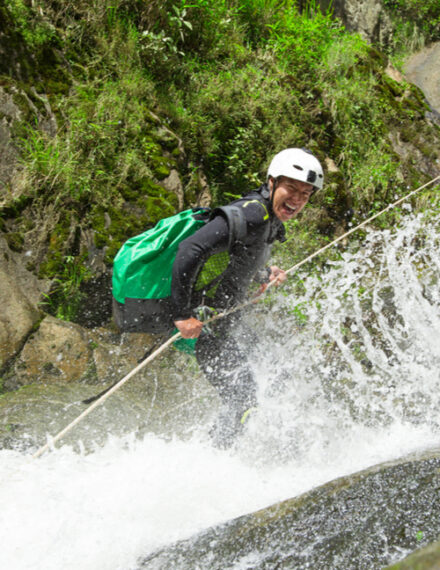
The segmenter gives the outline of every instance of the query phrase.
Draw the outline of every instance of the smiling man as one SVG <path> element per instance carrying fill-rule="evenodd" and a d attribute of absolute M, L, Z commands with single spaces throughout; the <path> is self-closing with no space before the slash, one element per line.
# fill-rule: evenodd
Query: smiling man
<path fill-rule="evenodd" d="M 277 154 L 270 164 L 267 175 L 267 182 L 256 191 L 231 204 L 229 208 L 235 208 L 238 229 L 231 230 L 233 214 L 225 214 L 228 206 L 208 224 L 182 243 L 173 268 L 172 298 L 176 309 L 174 323 L 184 338 L 198 338 L 195 349 L 196 357 L 206 377 L 217 389 L 223 403 L 223 408 L 211 433 L 216 445 L 226 448 L 232 444 L 236 435 L 242 431 L 248 410 L 254 408 L 257 402 L 255 381 L 247 360 L 250 352 L 246 347 L 255 344 L 253 335 L 242 331 L 239 340 L 236 336 L 239 316 L 235 314 L 216 322 L 209 332 L 202 329 L 202 322 L 191 314 L 192 296 L 198 289 L 197 284 L 203 274 L 203 266 L 210 260 L 223 257 L 224 271 L 203 287 L 205 296 L 202 302 L 217 309 L 227 309 L 242 301 L 252 280 L 258 276 L 268 259 L 271 247 L 275 240 L 285 241 L 285 233 L 283 223 L 294 218 L 301 212 L 314 192 L 322 188 L 324 179 L 321 164 L 308 150 L 290 147 Z M 286 278 L 285 272 L 274 265 L 265 271 L 266 281 L 283 282 Z"/>
<path fill-rule="evenodd" d="M 285 272 L 276 266 L 266 267 L 274 241 L 285 241 L 284 222 L 292 219 L 300 213 L 314 192 L 323 187 L 323 172 L 320 162 L 307 149 L 289 148 L 277 154 L 269 166 L 266 183 L 258 189 L 231 203 L 213 211 L 209 221 L 191 236 L 181 242 L 172 269 L 171 297 L 152 303 L 147 299 L 126 299 L 124 304 L 115 302 L 115 321 L 121 330 L 136 332 L 169 332 L 176 326 L 184 339 L 196 339 L 195 356 L 205 376 L 218 391 L 223 407 L 211 433 L 214 443 L 225 449 L 232 444 L 237 434 L 241 432 L 248 413 L 257 404 L 255 380 L 247 360 L 256 340 L 253 334 L 243 329 L 238 311 L 205 327 L 200 319 L 200 309 L 205 315 L 210 311 L 227 310 L 243 302 L 253 281 L 260 282 L 262 292 L 269 281 L 282 282 L 287 278 Z"/>

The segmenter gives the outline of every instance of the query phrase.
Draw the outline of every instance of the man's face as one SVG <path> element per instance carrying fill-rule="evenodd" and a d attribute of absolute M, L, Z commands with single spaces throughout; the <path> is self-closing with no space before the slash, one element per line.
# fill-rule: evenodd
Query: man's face
<path fill-rule="evenodd" d="M 311 184 L 281 176 L 275 190 L 275 194 L 273 202 L 273 212 L 280 221 L 285 222 L 295 217 L 304 207 L 313 193 L 314 188 Z M 272 196 L 274 179 L 270 177 L 269 186 Z"/>

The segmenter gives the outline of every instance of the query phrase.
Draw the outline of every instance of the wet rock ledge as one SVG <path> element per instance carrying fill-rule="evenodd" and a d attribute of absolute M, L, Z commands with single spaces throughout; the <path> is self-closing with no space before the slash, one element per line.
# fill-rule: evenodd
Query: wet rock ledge
<path fill-rule="evenodd" d="M 279 569 L 379 569 L 403 559 L 410 553 L 438 539 L 440 535 L 440 449 L 420 455 L 411 456 L 399 461 L 380 465 L 356 474 L 333 481 L 297 498 L 291 499 L 216 527 L 151 555 L 140 563 L 137 570 L 154 570 L 170 568 L 222 570 L 226 568 Z M 416 568 L 431 569 L 440 567 L 439 547 L 431 546 L 428 553 L 418 552 L 417 557 L 425 560 L 425 565 L 409 566 L 402 562 L 394 568 Z"/>

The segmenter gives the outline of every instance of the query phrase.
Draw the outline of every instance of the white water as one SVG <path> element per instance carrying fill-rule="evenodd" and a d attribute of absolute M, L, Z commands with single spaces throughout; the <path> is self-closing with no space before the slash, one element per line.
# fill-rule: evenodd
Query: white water
<path fill-rule="evenodd" d="M 305 294 L 277 297 L 270 314 L 257 314 L 249 319 L 259 330 L 261 348 L 254 362 L 260 390 L 260 409 L 250 422 L 249 431 L 234 451 L 225 452 L 212 449 L 202 433 L 195 433 L 192 441 L 165 441 L 156 437 L 113 439 L 93 453 L 78 455 L 67 446 L 33 461 L 28 455 L 6 450 L 0 452 L 0 568 L 11 570 L 78 570 L 134 569 L 137 559 L 157 548 L 216 524 L 299 494 L 331 479 L 438 444 L 440 429 L 440 301 L 439 220 L 424 221 L 414 215 L 398 232 L 370 233 L 361 253 L 344 255 L 341 262 L 330 264 L 322 278 L 304 276 Z"/>

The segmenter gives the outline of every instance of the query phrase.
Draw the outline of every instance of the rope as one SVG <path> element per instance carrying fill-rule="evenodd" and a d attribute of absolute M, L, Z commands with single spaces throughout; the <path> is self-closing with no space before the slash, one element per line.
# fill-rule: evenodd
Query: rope
<path fill-rule="evenodd" d="M 46 451 L 53 447 L 55 443 L 65 435 L 96 408 L 145 366 L 160 354 L 171 344 L 181 336 L 181 333 L 176 333 L 148 357 L 139 364 L 129 373 L 98 399 L 94 402 L 75 419 L 43 446 L 32 456 L 34 459 L 39 457 Z"/>
<path fill-rule="evenodd" d="M 104 393 L 100 398 L 95 401 L 74 420 L 37 451 L 32 457 L 37 458 L 50 449 L 54 447 L 54 444 L 58 441 L 97 407 L 100 405 L 146 365 L 162 353 L 169 346 L 179 338 L 180 338 L 182 333 L 178 332 L 170 338 L 149 356 L 139 364 L 129 373 Z M 310 255 L 286 271 L 286 274 L 289 274 L 356 231 L 363 227 L 384 213 L 394 208 L 418 192 L 432 184 L 440 179 L 440 175 L 396 201 L 350 230 L 320 249 Z M 204 325 L 229 315 L 257 301 L 254 299 L 226 311 L 218 314 L 205 321 Z M 278 282 L 275 278 L 267 287 L 263 293 Z"/>

